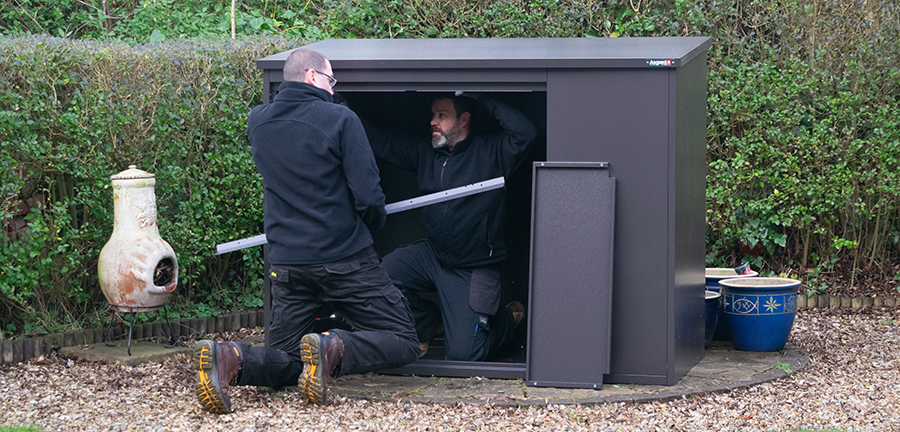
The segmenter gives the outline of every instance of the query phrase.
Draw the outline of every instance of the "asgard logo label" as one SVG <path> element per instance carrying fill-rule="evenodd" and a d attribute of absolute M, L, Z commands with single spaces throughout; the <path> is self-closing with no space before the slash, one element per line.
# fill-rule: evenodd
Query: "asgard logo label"
<path fill-rule="evenodd" d="M 673 66 L 674 63 L 673 60 L 668 59 L 660 60 L 654 60 L 648 59 L 647 62 L 647 66 L 660 67 Z"/>

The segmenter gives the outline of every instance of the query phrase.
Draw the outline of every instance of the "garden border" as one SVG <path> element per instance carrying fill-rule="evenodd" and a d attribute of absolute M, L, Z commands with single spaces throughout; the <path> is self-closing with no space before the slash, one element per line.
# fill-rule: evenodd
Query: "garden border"
<path fill-rule="evenodd" d="M 803 294 L 798 294 L 798 309 L 825 308 L 835 309 L 842 308 L 849 308 L 856 310 L 866 307 L 879 308 L 892 308 L 900 305 L 900 296 L 866 296 L 862 297 L 840 296 L 835 296 L 824 294 L 818 294 L 810 296 Z"/>
<path fill-rule="evenodd" d="M 113 331 L 112 341 L 125 342 L 128 336 L 128 326 L 123 323 L 119 323 L 107 328 L 88 329 L 13 340 L 5 340 L 0 343 L 0 365 L 14 364 L 38 358 L 60 348 L 98 343 L 103 342 L 103 331 Z M 177 336 L 202 336 L 207 334 L 238 330 L 242 328 L 262 327 L 264 322 L 264 311 L 260 309 L 200 318 L 173 319 L 169 321 Z M 166 341 L 169 337 L 163 321 L 133 324 L 132 341 L 156 338 Z"/>
<path fill-rule="evenodd" d="M 0 343 L 0 365 L 13 364 L 33 359 L 64 347 L 97 343 L 102 341 L 104 328 L 59 333 L 31 338 L 12 340 L 5 340 Z M 200 318 L 169 320 L 180 336 L 199 336 L 227 331 L 234 331 L 244 328 L 262 327 L 264 322 L 264 311 L 260 309 Z M 864 297 L 834 296 L 822 294 L 814 295 L 798 294 L 798 309 L 809 309 L 820 308 L 833 309 L 846 308 L 857 310 L 865 307 L 878 308 L 892 308 L 900 306 L 900 296 L 882 296 Z M 154 338 L 167 339 L 162 321 L 134 324 L 132 341 Z M 113 340 L 126 340 L 128 328 L 125 324 L 117 324 L 111 328 L 115 332 Z"/>

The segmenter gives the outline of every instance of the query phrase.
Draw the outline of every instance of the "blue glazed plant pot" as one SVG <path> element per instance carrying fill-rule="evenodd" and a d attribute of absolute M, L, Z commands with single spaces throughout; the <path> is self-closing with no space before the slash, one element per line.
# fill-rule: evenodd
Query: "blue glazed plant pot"
<path fill-rule="evenodd" d="M 789 336 L 797 312 L 797 291 L 801 281 L 785 278 L 739 278 L 719 281 L 722 288 L 724 312 L 727 318 L 729 332 L 735 348 L 744 351 L 775 351 L 783 349 Z"/>
<path fill-rule="evenodd" d="M 705 291 L 721 292 L 720 281 L 731 279 L 749 277 L 754 277 L 758 276 L 758 272 L 751 270 L 749 274 L 743 275 L 737 274 L 733 268 L 705 268 Z M 730 336 L 727 325 L 727 318 L 720 303 L 718 321 L 714 333 L 713 340 L 718 341 L 730 341 Z"/>
<path fill-rule="evenodd" d="M 710 348 L 717 325 L 719 316 L 720 315 L 719 310 L 721 307 L 721 292 L 705 291 L 705 299 L 706 303 L 705 310 L 705 348 Z"/>

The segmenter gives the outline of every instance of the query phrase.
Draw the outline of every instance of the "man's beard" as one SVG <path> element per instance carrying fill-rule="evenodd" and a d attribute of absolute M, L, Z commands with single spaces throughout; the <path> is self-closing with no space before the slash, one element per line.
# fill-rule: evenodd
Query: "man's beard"
<path fill-rule="evenodd" d="M 460 134 L 460 127 L 454 126 L 448 131 L 446 133 L 440 130 L 432 130 L 440 133 L 432 136 L 432 142 L 433 148 L 437 149 L 445 147 L 452 144 L 456 145 L 455 144 Z"/>

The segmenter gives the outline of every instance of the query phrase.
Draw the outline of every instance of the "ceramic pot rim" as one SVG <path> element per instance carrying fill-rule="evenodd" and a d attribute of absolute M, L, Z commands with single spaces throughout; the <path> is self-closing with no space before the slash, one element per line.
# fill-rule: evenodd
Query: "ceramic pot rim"
<path fill-rule="evenodd" d="M 760 278 L 758 277 L 744 277 L 725 280 L 720 282 L 721 285 L 729 288 L 746 289 L 775 289 L 794 288 L 800 285 L 801 281 L 787 278 L 769 277 Z"/>
<path fill-rule="evenodd" d="M 712 300 L 721 297 L 721 292 L 706 290 L 705 293 L 705 299 L 708 300 Z"/>
<path fill-rule="evenodd" d="M 705 268 L 705 277 L 713 279 L 729 279 L 738 278 L 753 277 L 758 276 L 758 272 L 751 270 L 749 274 L 742 275 L 735 273 L 734 268 Z"/>

